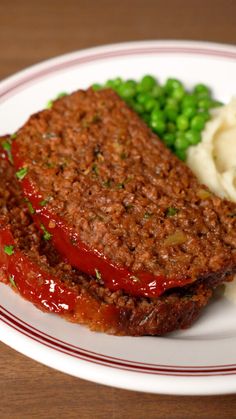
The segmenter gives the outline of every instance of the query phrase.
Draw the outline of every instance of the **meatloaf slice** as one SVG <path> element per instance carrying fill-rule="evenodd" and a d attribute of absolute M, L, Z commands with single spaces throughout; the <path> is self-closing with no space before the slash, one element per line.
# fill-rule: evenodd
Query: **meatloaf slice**
<path fill-rule="evenodd" d="M 111 290 L 122 289 L 133 295 L 159 296 L 167 289 L 206 278 L 230 274 L 236 271 L 236 205 L 217 198 L 201 185 L 189 169 L 173 155 L 139 118 L 112 90 L 106 89 L 96 92 L 90 89 L 86 91 L 79 91 L 55 101 L 52 108 L 33 115 L 18 132 L 13 144 L 13 156 L 24 191 L 37 211 L 38 223 L 48 233 L 58 250 L 76 267 L 90 274 L 98 274 Z"/>
<path fill-rule="evenodd" d="M 198 316 L 211 297 L 213 289 L 222 282 L 223 277 L 208 278 L 204 281 L 198 281 L 191 285 L 183 288 L 169 291 L 158 298 L 131 297 L 122 291 L 113 292 L 104 286 L 99 279 L 80 273 L 61 258 L 50 242 L 42 238 L 26 209 L 26 203 L 16 180 L 13 168 L 6 160 L 4 153 L 0 153 L 0 281 L 12 286 L 15 291 L 44 311 L 57 313 L 71 321 L 87 325 L 93 330 L 120 335 L 161 335 L 177 329 L 189 327 Z"/>

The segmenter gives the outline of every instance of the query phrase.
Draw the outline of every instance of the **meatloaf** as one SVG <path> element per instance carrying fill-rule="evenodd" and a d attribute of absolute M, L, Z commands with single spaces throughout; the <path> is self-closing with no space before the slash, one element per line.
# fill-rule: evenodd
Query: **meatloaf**
<path fill-rule="evenodd" d="M 50 312 L 56 312 L 71 321 L 87 325 L 93 330 L 120 335 L 161 335 L 176 329 L 189 327 L 199 315 L 202 309 L 208 302 L 215 287 L 228 277 L 220 275 L 196 281 L 195 283 L 185 287 L 168 291 L 158 298 L 132 297 L 121 290 L 113 292 L 104 286 L 99 279 L 83 274 L 69 265 L 57 252 L 50 241 L 43 239 L 25 206 L 30 204 L 24 200 L 13 169 L 4 157 L 4 153 L 0 153 L 0 280 L 7 284 L 42 310 Z M 12 275 L 10 261 L 13 256 L 16 265 L 15 276 Z M 9 231 L 7 246 L 7 254 L 3 240 L 5 231 Z M 60 296 L 55 292 L 55 288 L 63 291 Z M 68 304 L 68 295 L 73 297 L 73 301 Z M 50 294 L 46 293 L 50 285 Z M 24 264 L 24 270 L 22 270 L 22 260 Z"/>
<path fill-rule="evenodd" d="M 57 249 L 76 267 L 90 274 L 98 273 L 111 290 L 123 289 L 134 295 L 158 296 L 167 289 L 206 278 L 231 274 L 236 271 L 236 205 L 213 196 L 196 178 L 183 162 L 179 161 L 120 98 L 110 88 L 95 92 L 94 90 L 79 91 L 55 101 L 51 109 L 44 110 L 32 116 L 22 128 L 17 132 L 12 151 L 15 165 L 25 193 L 37 207 L 37 214 L 43 216 L 39 222 L 45 231 L 45 226 Z M 81 246 L 94 256 L 87 265 L 79 253 L 72 257 L 73 251 Z M 111 281 L 116 268 L 127 269 L 126 282 Z M 63 221 L 69 233 L 70 242 L 63 248 L 63 240 L 58 238 L 63 232 Z M 142 284 L 150 277 L 148 292 Z M 157 289 L 156 295 L 151 289 L 154 282 Z M 105 269 L 99 262 L 99 258 L 107 264 Z M 162 288 L 158 289 L 158 281 L 162 283 Z M 37 197 L 33 202 L 34 192 Z"/>

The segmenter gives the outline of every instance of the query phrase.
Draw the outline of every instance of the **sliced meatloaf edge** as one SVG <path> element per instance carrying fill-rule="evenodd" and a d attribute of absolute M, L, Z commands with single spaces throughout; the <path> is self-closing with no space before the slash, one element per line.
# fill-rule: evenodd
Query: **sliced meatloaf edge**
<path fill-rule="evenodd" d="M 76 294 L 76 302 L 71 310 L 65 310 L 59 313 L 68 320 L 88 326 L 92 330 L 113 334 L 138 336 L 145 335 L 162 335 L 175 330 L 189 327 L 197 318 L 211 297 L 214 288 L 228 278 L 224 274 L 198 281 L 192 285 L 179 289 L 169 291 L 159 298 L 148 298 L 132 297 L 121 291 L 112 292 L 108 289 L 96 278 L 80 273 L 61 258 L 49 241 L 45 241 L 39 233 L 28 212 L 18 184 L 16 180 L 13 168 L 4 157 L 4 153 L 1 153 L 0 166 L 0 218 L 1 222 L 0 235 L 4 228 L 8 228 L 14 238 L 14 252 L 20 252 L 28 263 L 38 267 L 39 271 L 43 272 L 58 284 Z M 35 302 L 22 291 L 22 283 L 19 289 L 16 277 L 14 285 L 10 279 L 2 257 L 0 257 L 0 280 L 5 283 L 11 285 L 13 289 L 32 302 Z M 45 311 L 55 311 L 38 302 L 37 307 Z M 38 279 L 34 277 L 32 284 L 36 283 Z M 0 255 L 3 256 L 3 249 L 0 249 Z M 27 274 L 24 279 L 27 283 Z M 10 256 L 4 255 L 5 259 Z"/>
<path fill-rule="evenodd" d="M 112 91 L 108 89 L 96 92 L 90 89 L 86 91 L 79 91 L 55 101 L 52 108 L 35 114 L 17 133 L 12 150 L 15 164 L 20 171 L 19 176 L 25 176 L 20 182 L 26 194 L 29 181 L 33 182 L 34 190 L 38 189 L 40 198 L 37 212 L 39 219 L 44 216 L 45 226 L 51 235 L 55 246 L 77 268 L 89 274 L 94 275 L 98 266 L 97 255 L 105 256 L 115 276 L 113 267 L 129 269 L 130 274 L 123 286 L 109 282 L 111 276 L 102 265 L 99 269 L 106 284 L 113 291 L 123 287 L 129 294 L 151 296 L 153 280 L 162 276 L 163 284 L 170 283 L 166 289 L 175 286 L 174 278 L 179 285 L 213 276 L 229 275 L 236 270 L 236 205 L 215 196 L 204 186 L 199 184 L 196 178 L 188 168 L 174 156 L 127 105 Z M 86 265 L 84 257 L 71 257 L 82 242 L 95 255 L 95 259 Z M 140 291 L 139 283 L 143 286 L 143 275 L 151 275 L 147 292 Z M 64 230 L 60 228 L 64 221 L 70 234 L 64 247 L 64 240 L 59 240 Z M 57 236 L 56 229 L 61 230 Z"/>

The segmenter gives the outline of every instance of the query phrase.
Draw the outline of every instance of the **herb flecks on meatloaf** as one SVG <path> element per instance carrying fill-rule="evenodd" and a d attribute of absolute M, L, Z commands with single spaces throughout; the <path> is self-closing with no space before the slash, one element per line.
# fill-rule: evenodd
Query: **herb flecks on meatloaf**
<path fill-rule="evenodd" d="M 220 276 L 196 282 L 189 286 L 169 291 L 159 298 L 141 298 L 133 297 L 121 291 L 112 292 L 101 283 L 99 276 L 93 277 L 80 273 L 61 258 L 52 245 L 51 241 L 46 240 L 40 235 L 36 226 L 26 208 L 28 204 L 23 197 L 14 173 L 13 167 L 4 159 L 4 155 L 0 152 L 0 238 L 7 235 L 3 232 L 9 231 L 8 237 L 10 241 L 4 244 L 0 239 L 0 280 L 9 285 L 18 293 L 42 310 L 59 314 L 71 321 L 86 325 L 93 330 L 121 335 L 162 335 L 177 329 L 189 327 L 199 315 L 211 297 L 213 289 L 226 278 Z M 18 274 L 14 276 L 9 273 L 9 259 L 19 256 L 19 262 L 24 261 L 25 270 L 19 270 L 20 266 L 14 258 Z M 52 292 L 56 287 L 57 293 Z"/>
<path fill-rule="evenodd" d="M 19 131 L 13 145 L 13 153 L 14 161 L 18 169 L 25 169 L 22 186 L 28 179 L 40 193 L 41 199 L 44 204 L 41 210 L 55 215 L 65 222 L 70 232 L 70 239 L 76 250 L 77 239 L 96 255 L 106 258 L 111 267 L 115 265 L 132 273 L 128 278 L 133 287 L 142 286 L 142 274 L 162 278 L 162 282 L 174 278 L 173 282 L 169 281 L 169 288 L 199 279 L 211 276 L 229 274 L 236 271 L 236 218 L 229 215 L 236 212 L 235 205 L 214 196 L 203 186 L 199 184 L 192 172 L 167 149 L 139 118 L 112 90 L 107 89 L 96 92 L 90 89 L 86 91 L 79 91 L 55 101 L 52 108 L 33 115 Z M 99 272 L 107 284 L 111 278 L 110 273 L 102 272 L 95 262 L 91 260 L 89 274 Z M 63 249 L 64 254 L 72 264 L 85 271 L 82 258 L 70 259 L 71 249 Z M 53 240 L 56 247 L 61 250 L 59 240 Z M 53 237 L 53 227 L 49 232 Z"/>

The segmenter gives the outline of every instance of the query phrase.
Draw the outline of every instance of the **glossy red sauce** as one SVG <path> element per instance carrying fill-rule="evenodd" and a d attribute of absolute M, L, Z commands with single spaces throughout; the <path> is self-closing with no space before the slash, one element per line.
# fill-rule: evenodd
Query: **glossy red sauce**
<path fill-rule="evenodd" d="M 66 224 L 63 219 L 54 214 L 45 207 L 40 206 L 40 202 L 44 198 L 30 180 L 29 175 L 26 175 L 21 182 L 22 187 L 26 198 L 30 201 L 35 211 L 33 217 L 39 228 L 42 224 L 51 235 L 51 239 L 55 247 L 64 258 L 73 266 L 77 268 L 81 271 L 94 276 L 98 274 L 101 278 L 103 282 L 110 290 L 114 291 L 122 289 L 130 295 L 137 296 L 158 297 L 167 290 L 176 287 L 181 287 L 192 282 L 192 278 L 182 277 L 174 277 L 170 278 L 162 275 L 156 275 L 146 272 L 132 272 L 125 267 L 119 267 L 106 258 L 105 256 L 95 249 L 89 249 L 85 244 L 81 242 L 78 236 L 69 225 Z M 13 142 L 12 152 L 15 166 L 18 170 L 24 167 L 24 162 L 20 159 L 17 144 Z"/>
<path fill-rule="evenodd" d="M 0 229 L 0 267 L 14 287 L 15 285 L 20 294 L 28 300 L 45 310 L 51 312 L 59 313 L 72 312 L 75 308 L 77 300 L 77 293 L 72 289 L 70 289 L 65 285 L 61 281 L 40 268 L 38 265 L 29 260 L 21 251 L 16 248 L 14 239 L 9 227 L 4 227 Z M 14 253 L 11 255 L 5 254 L 4 247 L 10 245 L 14 246 Z M 10 277 L 13 279 L 10 281 Z"/>
<path fill-rule="evenodd" d="M 87 324 L 93 329 L 103 331 L 114 329 L 119 333 L 120 317 L 120 310 L 114 306 L 99 302 L 84 290 L 72 288 L 61 281 L 61 280 L 45 271 L 32 261 L 16 247 L 14 239 L 9 226 L 1 226 L 1 219 L 0 222 L 0 270 L 4 277 L 3 282 L 10 284 L 19 294 L 42 310 L 47 312 L 51 312 L 63 315 L 71 321 Z M 14 253 L 11 255 L 7 255 L 4 250 L 4 246 L 14 246 Z"/>
<path fill-rule="evenodd" d="M 9 225 L 6 225 L 6 220 L 0 217 L 0 281 L 12 286 L 15 291 L 42 310 L 48 312 L 53 312 L 64 316 L 69 320 L 89 325 L 91 329 L 102 331 L 115 330 L 119 334 L 120 326 L 120 318 L 121 314 L 120 309 L 113 305 L 109 305 L 99 301 L 88 293 L 87 291 L 79 287 L 73 288 L 63 282 L 58 278 L 44 270 L 30 260 L 29 257 L 18 249 Z M 8 255 L 3 248 L 10 245 L 14 246 L 14 254 Z M 5 160 L 9 161 L 7 153 L 0 150 L 0 160 Z"/>

